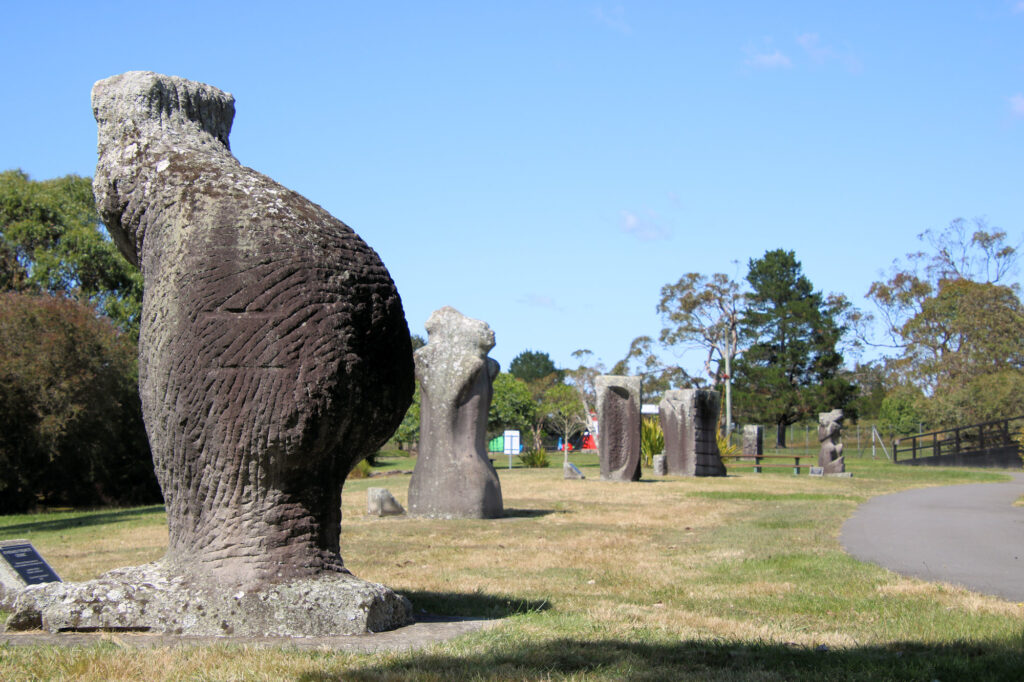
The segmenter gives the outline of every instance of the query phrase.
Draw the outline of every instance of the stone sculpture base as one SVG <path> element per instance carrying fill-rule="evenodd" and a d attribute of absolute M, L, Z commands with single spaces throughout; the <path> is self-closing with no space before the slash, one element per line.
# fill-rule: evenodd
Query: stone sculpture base
<path fill-rule="evenodd" d="M 15 610 L 6 623 L 9 631 L 41 629 L 51 632 L 107 630 L 142 631 L 170 634 L 238 636 L 322 636 L 355 635 L 389 630 L 413 623 L 411 602 L 382 585 L 368 582 L 346 573 L 333 573 L 270 586 L 257 592 L 224 592 L 168 572 L 159 562 L 114 570 L 92 581 L 80 583 L 53 583 L 29 586 L 16 601 Z"/>
<path fill-rule="evenodd" d="M 822 468 L 825 475 L 831 475 L 840 474 L 845 472 L 845 464 L 844 457 L 839 457 L 824 464 Z"/>

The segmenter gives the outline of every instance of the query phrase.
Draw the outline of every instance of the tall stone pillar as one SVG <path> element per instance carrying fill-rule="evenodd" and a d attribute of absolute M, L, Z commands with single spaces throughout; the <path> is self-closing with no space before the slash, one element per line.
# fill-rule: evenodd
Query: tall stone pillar
<path fill-rule="evenodd" d="M 843 447 L 841 440 L 841 431 L 844 414 L 842 410 L 836 409 L 829 412 L 819 413 L 818 438 L 820 445 L 818 464 L 823 470 L 824 474 L 835 474 L 845 472 L 845 461 L 842 455 Z"/>
<path fill-rule="evenodd" d="M 498 362 L 486 356 L 495 343 L 493 332 L 485 322 L 466 317 L 453 308 L 447 306 L 434 312 L 427 322 L 428 344 L 415 352 L 416 375 L 420 382 L 421 398 L 421 421 L 419 450 L 408 493 L 409 514 L 439 518 L 498 518 L 504 512 L 498 476 L 487 455 L 486 431 L 488 415 L 493 392 L 492 384 L 499 371 Z"/>
<path fill-rule="evenodd" d="M 716 440 L 717 426 L 720 399 L 717 392 L 709 390 L 683 389 L 667 391 L 659 407 L 659 414 L 665 438 L 665 449 L 667 470 L 670 475 L 689 476 L 724 476 L 726 471 L 721 459 Z"/>
<path fill-rule="evenodd" d="M 641 377 L 629 376 L 603 375 L 597 377 L 595 381 L 598 423 L 600 428 L 599 447 L 600 473 L 602 480 L 617 481 L 638 481 L 641 475 L 640 448 L 640 401 Z"/>
<path fill-rule="evenodd" d="M 764 428 L 760 425 L 746 425 L 743 427 L 742 440 L 742 453 L 744 457 L 752 457 L 763 454 L 763 436 Z"/>

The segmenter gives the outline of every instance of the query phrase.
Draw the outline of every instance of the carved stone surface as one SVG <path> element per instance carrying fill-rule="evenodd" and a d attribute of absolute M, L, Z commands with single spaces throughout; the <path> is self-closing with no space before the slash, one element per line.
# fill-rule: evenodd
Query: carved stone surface
<path fill-rule="evenodd" d="M 597 411 L 600 434 L 598 446 L 601 479 L 611 481 L 638 481 L 641 475 L 640 422 L 641 417 L 640 404 L 641 378 L 633 376 L 601 375 L 595 381 Z"/>
<path fill-rule="evenodd" d="M 764 428 L 760 425 L 747 425 L 743 426 L 741 451 L 743 455 L 750 457 L 763 454 L 763 438 Z"/>
<path fill-rule="evenodd" d="M 718 393 L 710 390 L 681 389 L 667 391 L 659 406 L 659 414 L 664 435 L 667 472 L 672 475 L 687 476 L 723 476 L 727 474 L 719 452 L 716 437 L 720 398 Z"/>
<path fill-rule="evenodd" d="M 318 636 L 353 635 L 392 629 L 412 622 L 410 602 L 382 585 L 371 583 L 342 572 L 302 578 L 253 590 L 223 590 L 221 586 L 169 571 L 160 562 L 110 571 L 97 579 L 80 583 L 54 583 L 27 587 L 20 595 L 7 625 L 8 631 L 40 629 L 51 631 L 111 629 L 175 634 L 257 636 Z"/>
<path fill-rule="evenodd" d="M 396 500 L 391 492 L 386 488 L 373 487 L 367 489 L 367 515 L 378 516 L 403 515 L 405 511 L 401 504 Z"/>
<path fill-rule="evenodd" d="M 341 488 L 350 469 L 392 435 L 412 398 L 413 376 L 410 340 L 400 298 L 380 258 L 350 228 L 313 203 L 238 162 L 229 151 L 228 138 L 235 109 L 232 96 L 208 85 L 148 72 L 130 72 L 95 83 L 91 96 L 98 129 L 98 163 L 93 185 L 100 216 L 123 254 L 143 271 L 144 291 L 139 348 L 140 389 L 144 418 L 168 516 L 169 548 L 159 568 L 175 584 L 200 584 L 221 593 L 268 593 L 314 577 L 349 582 L 339 551 Z"/>
<path fill-rule="evenodd" d="M 453 308 L 447 306 L 434 312 L 427 321 L 428 343 L 415 352 L 416 375 L 420 382 L 421 401 L 419 450 L 408 493 L 409 514 L 439 518 L 498 518 L 504 513 L 499 477 L 487 455 L 486 427 L 493 390 L 492 384 L 499 371 L 498 362 L 486 356 L 495 343 L 493 332 L 485 322 L 466 317 Z"/>
<path fill-rule="evenodd" d="M 653 455 L 652 460 L 652 468 L 655 476 L 665 476 L 668 474 L 667 465 L 667 457 L 663 454 L 659 454 L 657 455 Z"/>
<path fill-rule="evenodd" d="M 823 468 L 825 475 L 845 473 L 845 463 L 842 454 L 843 446 L 840 440 L 842 424 L 844 417 L 843 410 L 836 409 L 829 412 L 819 413 L 818 439 L 821 447 L 819 452 L 818 465 Z"/>

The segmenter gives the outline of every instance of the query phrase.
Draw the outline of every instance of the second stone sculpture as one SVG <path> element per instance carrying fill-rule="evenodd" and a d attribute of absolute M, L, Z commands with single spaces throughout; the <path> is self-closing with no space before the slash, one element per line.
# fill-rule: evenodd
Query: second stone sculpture
<path fill-rule="evenodd" d="M 486 451 L 486 427 L 493 391 L 492 384 L 499 371 L 498 362 L 486 356 L 495 343 L 494 333 L 485 322 L 466 317 L 453 308 L 447 306 L 434 312 L 427 322 L 428 344 L 415 352 L 415 366 L 421 392 L 421 419 L 419 451 L 408 494 L 409 514 L 437 518 L 496 518 L 503 515 L 503 507 L 500 482 Z"/>

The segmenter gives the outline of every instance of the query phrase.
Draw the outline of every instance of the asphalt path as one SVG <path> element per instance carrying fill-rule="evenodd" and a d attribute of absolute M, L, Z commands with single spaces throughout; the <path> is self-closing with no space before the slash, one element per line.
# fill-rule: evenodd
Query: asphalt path
<path fill-rule="evenodd" d="M 840 538 L 843 548 L 857 559 L 877 564 L 904 575 L 961 585 L 975 591 L 998 596 L 1016 602 L 1024 602 L 1024 507 L 1014 507 L 1013 503 L 1024 495 L 1024 474 L 1012 474 L 1013 482 L 973 484 L 916 489 L 875 497 L 860 506 L 842 528 Z"/>

